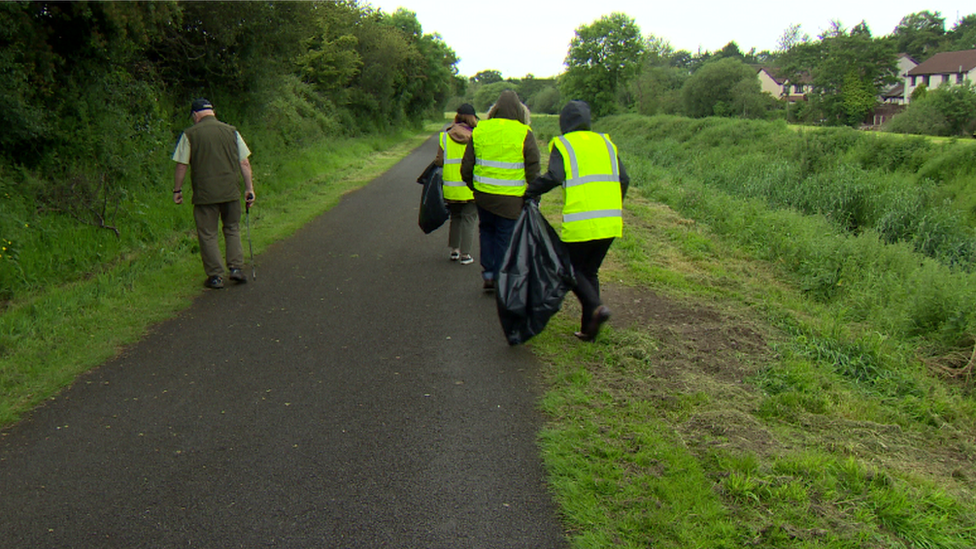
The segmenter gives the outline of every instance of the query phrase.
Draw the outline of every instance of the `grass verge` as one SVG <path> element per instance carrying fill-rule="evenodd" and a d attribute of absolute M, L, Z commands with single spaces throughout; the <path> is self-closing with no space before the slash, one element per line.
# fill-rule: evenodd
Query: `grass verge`
<path fill-rule="evenodd" d="M 627 197 L 625 235 L 615 243 L 601 272 L 604 300 L 616 314 L 596 344 L 580 344 L 571 335 L 580 310 L 571 296 L 531 347 L 544 360 L 548 391 L 542 404 L 549 421 L 540 439 L 553 493 L 563 511 L 574 547 L 734 548 L 743 547 L 821 548 L 976 547 L 976 468 L 970 459 L 976 449 L 976 409 L 968 386 L 938 377 L 914 356 L 913 342 L 885 336 L 867 324 L 850 322 L 842 306 L 811 298 L 781 264 L 762 258 L 732 235 L 716 234 L 708 226 L 683 215 L 659 198 L 669 193 L 636 185 Z M 654 184 L 680 196 L 679 183 L 660 172 Z M 559 197 L 547 196 L 542 209 L 556 226 Z M 738 212 L 745 206 L 716 192 L 698 199 L 719 201 Z"/>
<path fill-rule="evenodd" d="M 163 238 L 159 243 L 131 251 L 83 280 L 42 290 L 8 304 L 0 316 L 0 428 L 17 420 L 22 414 L 72 382 L 80 374 L 115 356 L 122 347 L 144 336 L 149 327 L 187 307 L 202 290 L 203 279 L 190 208 L 184 205 L 185 229 Z M 321 143 L 281 162 L 272 174 L 264 166 L 256 165 L 256 189 L 259 201 L 251 211 L 252 240 L 255 255 L 274 242 L 284 238 L 338 202 L 342 195 L 371 181 L 439 129 L 441 122 L 429 125 L 424 134 L 407 136 L 403 134 Z"/>

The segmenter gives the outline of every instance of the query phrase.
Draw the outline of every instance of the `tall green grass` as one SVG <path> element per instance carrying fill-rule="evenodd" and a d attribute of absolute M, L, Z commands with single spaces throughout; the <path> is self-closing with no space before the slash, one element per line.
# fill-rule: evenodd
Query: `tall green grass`
<path fill-rule="evenodd" d="M 971 344 L 976 330 L 976 277 L 973 273 L 976 239 L 967 207 L 976 191 L 976 142 L 954 141 L 933 142 L 921 137 L 897 137 L 839 129 L 794 130 L 779 122 L 709 119 L 692 120 L 666 116 L 648 118 L 628 115 L 602 119 L 596 128 L 612 136 L 636 188 L 707 226 L 714 232 L 737 241 L 757 257 L 781 266 L 811 298 L 834 307 L 842 322 L 861 323 L 898 339 L 927 341 L 948 347 Z M 538 119 L 533 129 L 544 140 L 559 132 L 556 119 Z"/>
<path fill-rule="evenodd" d="M 640 118 L 632 115 L 602 119 L 600 128 L 624 142 L 629 155 L 651 161 L 657 167 L 683 177 L 690 177 L 733 196 L 759 199 L 774 208 L 789 208 L 807 215 L 821 215 L 851 234 L 874 229 L 886 243 L 905 242 L 920 252 L 947 265 L 973 270 L 976 259 L 976 214 L 973 209 L 976 192 L 976 141 L 937 141 L 921 137 L 908 137 L 860 132 L 847 128 L 792 129 L 781 123 L 724 119 L 691 120 L 674 117 Z"/>
<path fill-rule="evenodd" d="M 916 177 L 936 155 L 976 150 L 965 143 L 934 143 L 844 132 L 831 136 L 808 136 L 780 124 L 625 116 L 600 120 L 595 129 L 612 135 L 632 180 L 624 236 L 615 242 L 602 277 L 632 301 L 609 302 L 625 315 L 654 290 L 656 306 L 707 310 L 722 318 L 722 324 L 689 331 L 692 339 L 683 338 L 685 324 L 709 320 L 694 312 L 662 311 L 625 327 L 612 322 L 594 345 L 567 344 L 574 313 L 561 312 L 530 345 L 545 361 L 549 391 L 543 403 L 549 420 L 540 440 L 556 497 L 566 514 L 573 547 L 825 547 L 970 547 L 976 545 L 976 475 L 968 463 L 976 431 L 976 409 L 971 380 L 943 378 L 920 358 L 942 360 L 959 349 L 963 360 L 943 364 L 963 366 L 973 350 L 974 279 L 968 268 L 917 246 L 918 231 L 890 240 L 877 228 L 855 220 L 873 219 L 891 196 L 914 203 L 907 213 L 909 229 L 921 213 L 937 211 L 967 228 L 959 202 L 932 206 L 970 183 L 957 163 L 957 176 Z M 750 329 L 762 333 L 762 349 L 733 348 L 732 343 Z M 555 119 L 538 119 L 532 128 L 543 140 L 558 132 Z M 835 185 L 828 175 L 841 173 L 859 185 Z M 930 194 L 922 197 L 912 190 L 928 186 Z M 771 182 L 793 180 L 784 190 Z"/>

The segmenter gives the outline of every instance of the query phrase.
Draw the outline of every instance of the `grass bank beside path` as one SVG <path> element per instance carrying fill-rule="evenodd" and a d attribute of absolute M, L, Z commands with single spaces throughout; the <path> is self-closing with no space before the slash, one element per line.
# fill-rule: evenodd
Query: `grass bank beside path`
<path fill-rule="evenodd" d="M 847 302 L 814 300 L 782 261 L 766 256 L 764 230 L 845 241 L 812 216 L 770 211 L 748 198 L 736 198 L 629 151 L 628 136 L 613 133 L 633 180 L 625 206 L 625 235 L 615 242 L 601 272 L 603 298 L 615 313 L 596 343 L 584 344 L 572 337 L 580 308 L 571 294 L 545 331 L 527 344 L 542 361 L 547 389 L 541 405 L 548 421 L 539 442 L 553 495 L 559 504 L 574 548 L 976 548 L 976 413 L 972 380 L 941 378 L 916 357 L 919 342 L 891 336 L 863 316 L 852 321 Z M 0 319 L 0 337 L 7 349 L 0 359 L 0 421 L 7 423 L 145 333 L 149 326 L 187 306 L 202 283 L 189 214 L 186 230 L 159 249 L 128 258 L 106 272 L 12 305 Z M 438 128 L 386 149 L 354 144 L 348 155 L 331 144 L 303 155 L 273 176 L 298 183 L 263 195 L 251 218 L 256 253 L 294 230 L 391 165 Z M 559 129 L 556 118 L 533 115 L 533 127 L 542 145 Z M 543 197 L 543 212 L 557 227 L 561 200 L 558 189 Z M 344 157 L 339 166 L 322 169 L 322 157 Z M 273 174 L 259 175 L 267 185 Z"/>
<path fill-rule="evenodd" d="M 796 231 L 819 220 L 786 213 L 791 225 L 744 224 L 754 233 L 748 237 L 714 230 L 710 218 L 695 219 L 696 212 L 722 210 L 728 215 L 766 215 L 756 203 L 702 187 L 686 175 L 653 166 L 651 160 L 628 153 L 629 141 L 641 136 L 613 133 L 633 181 L 625 206 L 625 233 L 614 244 L 601 272 L 603 298 L 614 314 L 597 343 L 581 344 L 571 335 L 578 322 L 579 307 L 571 294 L 543 333 L 527 343 L 546 364 L 547 393 L 542 404 L 550 420 L 540 439 L 552 489 L 563 512 L 575 548 L 976 548 L 976 407 L 971 380 L 941 377 L 915 356 L 917 341 L 886 336 L 869 323 L 849 321 L 843 303 L 824 303 L 812 298 L 780 262 L 769 260 L 745 243 L 762 238 L 763 230 Z M 558 189 L 543 198 L 543 213 L 557 227 L 561 201 Z M 552 134 L 554 121 L 532 117 L 536 134 Z M 838 239 L 834 233 L 822 230 L 824 238 Z"/>
<path fill-rule="evenodd" d="M 16 421 L 22 414 L 73 382 L 79 375 L 115 356 L 122 347 L 144 337 L 150 327 L 188 307 L 194 297 L 203 291 L 203 276 L 192 218 L 192 207 L 184 204 L 185 230 L 138 252 L 132 252 L 81 281 L 49 288 L 9 304 L 0 316 L 0 428 Z M 255 183 L 258 200 L 250 212 L 251 235 L 255 255 L 271 244 L 287 237 L 309 221 L 336 204 L 344 194 L 362 186 L 392 166 L 441 127 L 441 122 L 428 124 L 423 133 L 324 142 L 294 155 L 273 172 L 255 160 Z M 404 174 L 404 184 L 412 182 L 418 174 Z M 168 193 L 163 193 L 158 200 L 169 200 Z"/>

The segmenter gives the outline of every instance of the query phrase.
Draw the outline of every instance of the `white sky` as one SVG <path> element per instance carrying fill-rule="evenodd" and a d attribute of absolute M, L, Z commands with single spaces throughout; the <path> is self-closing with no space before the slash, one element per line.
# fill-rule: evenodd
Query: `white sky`
<path fill-rule="evenodd" d="M 957 19 L 976 12 L 976 4 L 969 0 L 821 0 L 798 2 L 759 0 L 748 2 L 705 0 L 695 2 L 640 0 L 581 0 L 565 2 L 501 0 L 452 2 L 443 0 L 360 0 L 362 4 L 390 13 L 401 7 L 416 13 L 425 34 L 437 33 L 459 57 L 458 69 L 462 76 L 469 77 L 485 69 L 499 70 L 505 78 L 519 78 L 529 74 L 539 78 L 556 76 L 564 70 L 563 62 L 576 29 L 616 11 L 633 18 L 645 36 L 652 34 L 667 41 L 677 50 L 717 51 L 733 40 L 744 53 L 752 49 L 774 51 L 783 32 L 792 24 L 799 24 L 803 32 L 814 39 L 836 19 L 848 29 L 864 20 L 875 38 L 890 34 L 904 16 L 922 11 L 939 12 L 946 22 L 946 31 L 950 30 Z"/>

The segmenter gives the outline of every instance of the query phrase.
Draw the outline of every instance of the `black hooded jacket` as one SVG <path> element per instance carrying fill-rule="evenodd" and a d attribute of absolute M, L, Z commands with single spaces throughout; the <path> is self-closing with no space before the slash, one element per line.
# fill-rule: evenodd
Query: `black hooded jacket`
<path fill-rule="evenodd" d="M 547 173 L 532 181 L 528 186 L 524 196 L 528 198 L 535 198 L 563 184 L 566 179 L 564 161 L 558 149 L 551 148 Z M 562 110 L 560 114 L 560 130 L 563 135 L 576 131 L 591 131 L 591 117 L 588 105 L 582 101 L 570 101 Z M 620 173 L 621 195 L 625 197 L 628 189 L 630 180 L 618 155 L 618 162 Z"/>

